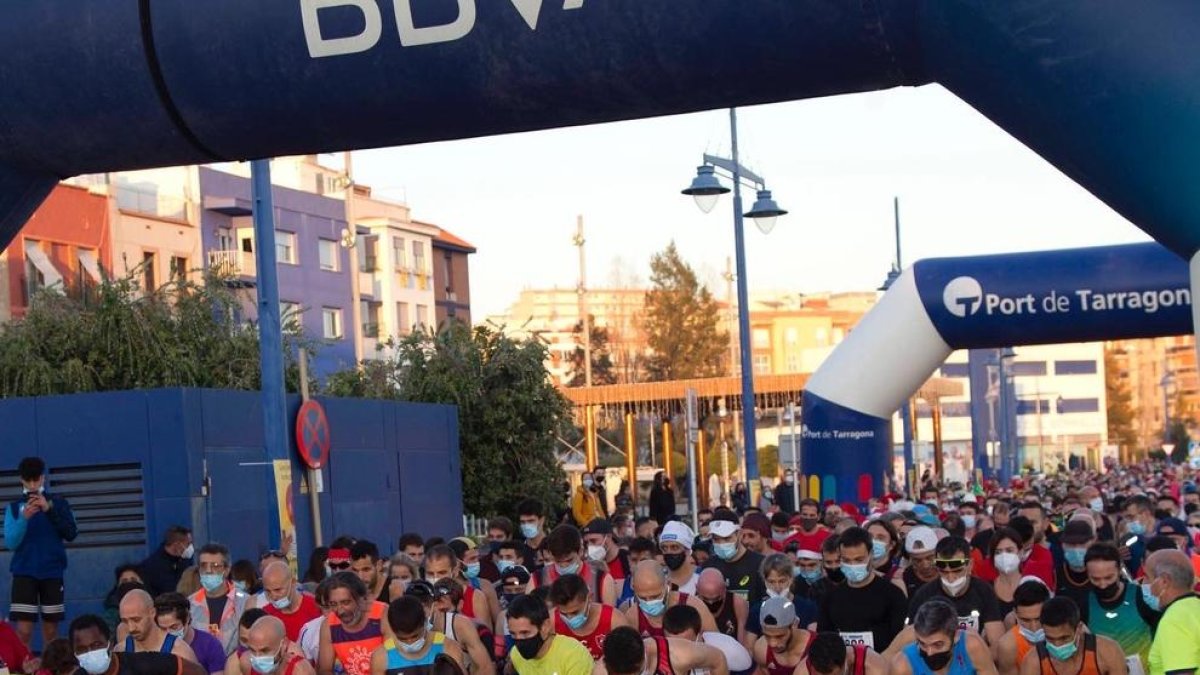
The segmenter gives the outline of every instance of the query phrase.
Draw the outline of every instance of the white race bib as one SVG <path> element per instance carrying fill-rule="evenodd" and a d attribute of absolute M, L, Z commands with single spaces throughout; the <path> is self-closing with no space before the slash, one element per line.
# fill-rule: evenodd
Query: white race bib
<path fill-rule="evenodd" d="M 853 647 L 853 646 L 864 645 L 869 649 L 874 650 L 875 646 L 872 632 L 867 631 L 865 632 L 841 632 L 840 635 L 845 645 Z"/>
<path fill-rule="evenodd" d="M 977 633 L 979 632 L 979 616 L 976 612 L 971 615 L 963 617 L 959 617 L 959 629 L 970 629 Z"/>
<path fill-rule="evenodd" d="M 1127 665 L 1129 675 L 1146 675 L 1144 668 L 1141 661 L 1140 656 L 1135 654 L 1131 656 L 1127 656 L 1125 660 Z"/>

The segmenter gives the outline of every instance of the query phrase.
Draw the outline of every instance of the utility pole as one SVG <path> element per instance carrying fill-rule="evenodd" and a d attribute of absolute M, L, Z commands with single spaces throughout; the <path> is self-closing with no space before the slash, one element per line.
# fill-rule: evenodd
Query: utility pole
<path fill-rule="evenodd" d="M 727 257 L 725 271 L 722 276 L 726 282 L 726 297 L 728 309 L 728 321 L 730 328 L 730 365 L 729 376 L 735 376 L 739 359 L 738 345 L 739 343 L 736 326 L 736 314 L 734 296 L 733 283 L 736 277 L 733 271 L 732 259 Z"/>
<path fill-rule="evenodd" d="M 344 155 L 345 195 L 345 209 L 347 230 L 343 237 L 342 242 L 349 252 L 349 269 L 351 281 L 352 305 L 351 311 L 352 321 L 351 338 L 353 342 L 356 368 L 360 367 L 364 357 L 362 337 L 361 296 L 358 259 L 357 234 L 354 211 L 354 192 L 352 152 L 346 151 Z"/>
<path fill-rule="evenodd" d="M 586 280 L 586 265 L 585 248 L 586 240 L 584 236 L 583 221 L 582 215 L 577 215 L 577 230 L 573 240 L 574 245 L 579 248 L 579 278 L 577 290 L 578 294 L 578 309 L 581 319 L 583 339 L 585 386 L 592 387 L 591 338 L 590 318 L 588 312 Z"/>

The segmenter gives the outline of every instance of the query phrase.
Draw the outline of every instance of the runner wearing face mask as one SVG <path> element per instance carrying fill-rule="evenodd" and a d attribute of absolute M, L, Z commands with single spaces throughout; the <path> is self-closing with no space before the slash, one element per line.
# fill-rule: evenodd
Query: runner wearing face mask
<path fill-rule="evenodd" d="M 1085 565 L 1086 552 L 1096 541 L 1091 519 L 1080 519 L 1072 518 L 1058 537 L 1062 546 L 1063 560 L 1057 569 L 1057 586 L 1059 595 L 1070 598 L 1082 610 L 1086 606 L 1091 587 Z"/>
<path fill-rule="evenodd" d="M 697 596 L 705 605 L 714 619 L 718 632 L 735 639 L 744 644 L 750 641 L 746 636 L 746 629 L 749 613 L 748 603 L 741 597 L 727 590 L 726 580 L 718 570 L 712 568 L 701 571 L 697 583 Z"/>
<path fill-rule="evenodd" d="M 763 603 L 760 622 L 762 626 L 763 635 L 755 643 L 753 653 L 754 659 L 759 667 L 759 672 L 764 672 L 768 675 L 791 675 L 798 665 L 806 659 L 812 636 L 810 632 L 796 626 L 797 618 L 793 604 L 784 597 L 772 597 Z"/>
<path fill-rule="evenodd" d="M 729 590 L 747 600 L 751 606 L 756 606 L 765 596 L 765 589 L 759 572 L 764 556 L 745 548 L 739 539 L 739 528 L 731 512 L 722 511 L 717 514 L 710 525 L 713 543 L 714 555 L 707 563 L 707 567 L 719 570 L 725 578 Z"/>
<path fill-rule="evenodd" d="M 814 499 L 805 499 L 800 502 L 798 515 L 791 519 L 790 524 L 799 529 L 784 543 L 796 542 L 801 549 L 814 550 L 819 550 L 824 541 L 830 536 L 831 530 L 820 523 L 820 506 Z"/>
<path fill-rule="evenodd" d="M 532 588 L 548 587 L 560 576 L 566 574 L 577 574 L 587 582 L 591 600 L 616 607 L 616 593 L 610 577 L 604 567 L 583 561 L 583 540 L 578 530 L 573 526 L 564 524 L 555 528 L 546 539 L 546 548 L 553 562 L 542 569 L 541 573 L 534 576 L 531 582 Z"/>
<path fill-rule="evenodd" d="M 633 589 L 636 601 L 624 612 L 629 624 L 637 627 L 638 631 L 645 637 L 663 637 L 662 618 L 667 608 L 686 604 L 696 609 L 701 617 L 703 629 L 707 631 L 716 631 L 717 627 L 712 615 L 702 601 L 693 596 L 676 591 L 671 591 L 663 566 L 656 561 L 648 560 L 640 563 L 635 567 L 633 575 Z"/>
<path fill-rule="evenodd" d="M 796 579 L 795 564 L 790 557 L 784 554 L 777 553 L 769 556 L 765 559 L 760 573 L 764 580 L 768 598 L 781 598 L 793 602 L 800 625 L 806 627 L 816 622 L 817 616 L 817 604 L 805 597 L 797 597 L 791 592 Z"/>
<path fill-rule="evenodd" d="M 907 602 L 902 591 L 879 576 L 870 568 L 871 537 L 863 528 L 854 527 L 847 530 L 839 537 L 841 569 L 845 576 L 845 584 L 833 586 L 822 599 L 818 616 L 818 631 L 838 631 L 849 644 L 864 644 L 873 649 L 879 649 L 891 643 L 904 626 Z"/>
<path fill-rule="evenodd" d="M 555 606 L 554 621 L 556 634 L 574 638 L 586 646 L 594 661 L 602 658 L 604 640 L 614 628 L 629 625 L 624 615 L 610 606 L 594 603 L 588 597 L 588 589 L 582 579 L 576 575 L 563 575 L 550 588 L 550 601 Z"/>
<path fill-rule="evenodd" d="M 417 598 L 406 596 L 392 602 L 388 609 L 386 617 L 394 637 L 388 639 L 373 651 L 370 658 L 370 675 L 424 675 L 432 672 L 432 666 L 437 658 L 443 654 L 454 660 L 461 669 L 463 662 L 463 653 L 458 644 L 444 635 L 429 628 L 423 604 Z"/>
<path fill-rule="evenodd" d="M 664 563 L 668 569 L 668 579 L 673 590 L 695 595 L 698 572 L 692 556 L 692 548 L 695 538 L 690 528 L 682 522 L 672 521 L 665 525 L 659 538 L 659 547 Z"/>
<path fill-rule="evenodd" d="M 956 609 L 947 601 L 934 598 L 923 604 L 914 617 L 913 628 L 916 640 L 891 659 L 891 675 L 971 675 L 975 673 L 982 675 L 993 675 L 997 672 L 988 647 L 978 635 L 971 631 L 959 629 Z"/>
<path fill-rule="evenodd" d="M 995 644 L 1004 633 L 1003 617 L 994 591 L 991 586 L 972 575 L 971 544 L 961 537 L 948 537 L 937 544 L 935 562 L 940 578 L 920 588 L 911 599 L 909 618 L 915 620 L 916 612 L 926 603 L 934 599 L 943 599 L 956 609 L 961 627 L 970 629 L 984 636 L 990 644 Z"/>
<path fill-rule="evenodd" d="M 1128 675 L 1126 661 L 1120 647 L 1112 640 L 1087 632 L 1074 602 L 1066 598 L 1056 597 L 1046 602 L 1042 610 L 1041 619 L 1046 641 L 1037 645 L 1037 652 L 1026 657 L 1021 666 L 1020 675 L 1056 675 L 1060 673 L 1069 673 L 1077 675 Z"/>
<path fill-rule="evenodd" d="M 1043 605 L 1050 597 L 1049 590 L 1038 580 L 1032 579 L 1019 585 L 1014 594 L 1016 624 L 1000 638 L 994 647 L 995 657 L 999 675 L 1016 675 L 1023 661 L 1030 651 L 1036 649 L 1036 645 L 1044 641 L 1044 632 L 1041 626 L 1041 613 Z"/>
<path fill-rule="evenodd" d="M 1152 626 L 1158 621 L 1159 615 L 1147 606 L 1136 583 L 1127 582 L 1122 575 L 1122 568 L 1119 550 L 1112 543 L 1099 543 L 1090 547 L 1086 553 L 1085 564 L 1090 590 L 1081 607 L 1081 618 L 1092 633 L 1114 639 L 1129 659 L 1138 659 L 1137 666 L 1145 673 L 1149 665 L 1149 655 L 1153 634 Z"/>
<path fill-rule="evenodd" d="M 605 567 L 617 591 L 617 607 L 632 598 L 632 568 L 628 551 L 617 546 L 613 536 L 612 527 L 608 520 L 596 519 L 584 526 L 582 532 L 588 561 Z"/>
<path fill-rule="evenodd" d="M 892 580 L 894 585 L 904 591 L 906 596 L 911 597 L 920 587 L 938 579 L 938 573 L 934 563 L 937 536 L 933 529 L 926 526 L 916 526 L 911 529 L 905 538 L 905 548 L 909 563 L 903 570 L 903 572 Z"/>

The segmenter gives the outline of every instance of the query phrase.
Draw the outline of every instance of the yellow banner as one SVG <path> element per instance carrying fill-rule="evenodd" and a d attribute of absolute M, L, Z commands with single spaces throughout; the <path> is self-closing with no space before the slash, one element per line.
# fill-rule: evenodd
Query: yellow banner
<path fill-rule="evenodd" d="M 289 564 L 294 575 L 298 574 L 296 531 L 293 506 L 294 498 L 291 463 L 289 459 L 273 460 L 276 491 L 280 528 L 280 539 L 284 551 L 288 554 Z"/>

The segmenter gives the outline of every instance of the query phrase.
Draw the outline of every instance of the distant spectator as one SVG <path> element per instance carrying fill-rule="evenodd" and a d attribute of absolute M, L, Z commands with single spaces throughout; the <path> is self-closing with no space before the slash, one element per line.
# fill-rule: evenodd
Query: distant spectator
<path fill-rule="evenodd" d="M 47 675 L 73 675 L 80 667 L 74 653 L 73 648 L 69 640 L 65 638 L 56 638 L 48 643 L 43 650 L 41 662 L 41 667 L 38 672 Z"/>
<path fill-rule="evenodd" d="M 48 642 L 57 635 L 57 626 L 64 616 L 64 592 L 63 577 L 68 563 L 64 542 L 74 541 L 79 531 L 67 499 L 50 493 L 47 487 L 45 462 L 39 457 L 26 457 L 19 462 L 18 471 L 23 490 L 23 496 L 9 505 L 5 512 L 3 536 L 7 547 L 12 551 L 10 567 L 12 577 L 10 617 L 23 643 L 31 644 L 34 624 L 41 615 L 43 642 Z"/>
<path fill-rule="evenodd" d="M 194 548 L 191 531 L 185 527 L 176 525 L 167 530 L 159 547 L 141 563 L 143 580 L 152 596 L 175 590 L 184 570 L 193 564 Z"/>
<path fill-rule="evenodd" d="M 114 572 L 114 584 L 104 600 L 104 618 L 110 629 L 115 632 L 119 619 L 119 603 L 124 594 L 134 588 L 146 589 L 139 566 L 131 563 L 127 563 L 117 567 Z"/>
<path fill-rule="evenodd" d="M 242 559 L 234 562 L 230 569 L 230 578 L 237 590 L 251 595 L 255 595 L 261 591 L 261 584 L 257 572 L 257 567 L 249 560 Z"/>

